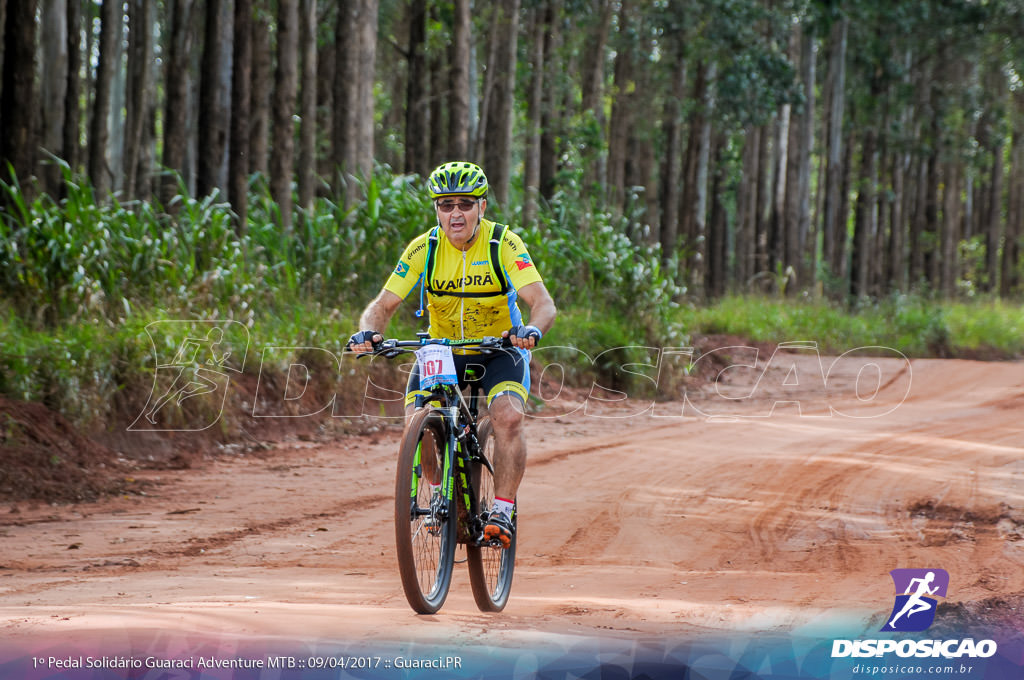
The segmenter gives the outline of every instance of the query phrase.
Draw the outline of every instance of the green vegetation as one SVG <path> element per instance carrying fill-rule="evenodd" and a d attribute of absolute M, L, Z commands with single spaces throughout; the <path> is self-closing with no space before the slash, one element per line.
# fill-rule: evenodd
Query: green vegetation
<path fill-rule="evenodd" d="M 262 349 L 271 346 L 314 346 L 339 354 L 363 306 L 377 291 L 408 240 L 431 224 L 421 181 L 381 170 L 363 187 L 356 203 L 319 198 L 313 211 L 302 214 L 290 236 L 279 233 L 274 220 L 275 206 L 261 185 L 254 185 L 247 232 L 237 235 L 231 209 L 214 197 L 198 200 L 181 193 L 170 205 L 97 203 L 91 190 L 65 170 L 66 196 L 60 202 L 44 195 L 28 203 L 16 186 L 1 186 L 16 207 L 0 224 L 0 395 L 43 403 L 80 423 L 102 428 L 117 410 L 139 410 L 153 383 L 154 355 L 147 326 L 159 320 L 234 320 L 249 328 L 248 359 L 241 365 L 242 348 L 235 348 L 236 371 L 258 372 Z M 633 356 L 627 351 L 606 354 L 595 365 L 585 361 L 609 349 L 633 345 L 684 346 L 696 335 L 728 334 L 765 342 L 813 340 L 829 353 L 876 344 L 895 348 L 911 356 L 1017 356 L 1024 352 L 1024 309 L 1002 301 L 947 305 L 918 297 L 894 296 L 851 312 L 823 301 L 731 296 L 707 306 L 692 306 L 660 263 L 660 250 L 626 235 L 640 233 L 638 217 L 600 212 L 568 199 L 542 209 L 537 224 L 521 228 L 517 212 L 488 211 L 491 217 L 517 225 L 561 309 L 560 320 L 543 344 L 579 348 L 582 352 L 552 350 L 547 359 L 568 361 L 582 384 Z M 409 336 L 426 325 L 413 314 L 419 303 L 416 291 L 388 330 L 390 336 Z"/>
<path fill-rule="evenodd" d="M 973 302 L 969 304 L 932 301 L 921 297 L 900 295 L 865 305 L 852 312 L 828 302 L 801 300 L 797 301 L 752 297 L 730 297 L 717 301 L 713 305 L 681 311 L 677 319 L 691 334 L 728 334 L 766 342 L 816 341 L 823 352 L 838 353 L 859 347 L 882 346 L 896 349 L 911 357 L 957 356 L 991 358 L 1012 358 L 1024 354 L 1024 307 L 998 300 Z"/>

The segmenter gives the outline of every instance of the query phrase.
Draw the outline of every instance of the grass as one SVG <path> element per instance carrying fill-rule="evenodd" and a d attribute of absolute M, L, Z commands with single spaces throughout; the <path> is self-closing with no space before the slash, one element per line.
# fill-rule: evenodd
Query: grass
<path fill-rule="evenodd" d="M 862 347 L 879 346 L 894 348 L 911 357 L 958 356 L 974 356 L 978 354 L 986 358 L 1012 358 L 1024 355 L 1024 306 L 997 300 L 974 302 L 970 304 L 933 301 L 913 296 L 899 296 L 885 299 L 851 312 L 825 301 L 796 301 L 734 295 L 709 306 L 682 310 L 677 317 L 678 322 L 692 334 L 730 334 L 758 341 L 780 342 L 791 341 L 816 341 L 822 351 L 835 354 Z"/>
<path fill-rule="evenodd" d="M 66 195 L 59 201 L 44 195 L 29 201 L 16 184 L 0 184 L 8 209 L 0 219 L 0 394 L 44 403 L 80 424 L 107 425 L 117 409 L 139 408 L 152 386 L 156 343 L 159 357 L 174 352 L 181 338 L 170 332 L 151 340 L 156 322 L 185 321 L 205 333 L 203 322 L 228 320 L 248 332 L 228 339 L 237 370 L 255 374 L 265 347 L 317 347 L 339 355 L 365 304 L 378 291 L 406 242 L 432 224 L 421 180 L 380 168 L 361 185 L 357 201 L 321 196 L 312 211 L 298 213 L 292 233 L 277 228 L 276 209 L 261 181 L 253 181 L 247 230 L 237 235 L 230 207 L 215 195 L 198 200 L 182 192 L 166 206 L 97 201 L 91 188 L 64 167 Z M 681 305 L 685 292 L 662 266 L 658 248 L 626 236 L 641 232 L 643 214 L 614 214 L 564 195 L 541 211 L 537 224 L 522 226 L 518 210 L 493 206 L 487 216 L 514 225 L 525 241 L 560 309 L 559 321 L 544 341 L 546 360 L 563 362 L 581 385 L 599 374 L 630 381 L 621 365 L 645 360 L 645 347 L 682 347 L 698 334 L 727 334 L 758 341 L 816 341 L 824 353 L 876 345 L 890 346 L 912 357 L 971 355 L 998 358 L 1024 355 L 1024 312 L 1019 305 L 997 301 L 944 304 L 913 296 L 894 296 L 851 311 L 824 302 L 735 295 L 706 306 Z M 410 337 L 427 324 L 413 315 L 417 300 L 409 299 L 386 332 L 390 337 Z M 288 353 L 275 353 L 281 371 L 287 370 Z"/>

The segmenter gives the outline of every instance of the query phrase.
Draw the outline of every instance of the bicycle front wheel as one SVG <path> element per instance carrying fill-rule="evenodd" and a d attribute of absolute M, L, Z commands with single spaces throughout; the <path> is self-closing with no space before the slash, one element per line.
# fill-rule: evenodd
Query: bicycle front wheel
<path fill-rule="evenodd" d="M 396 549 L 403 590 L 412 609 L 421 614 L 432 614 L 438 611 L 446 599 L 450 586 L 456 546 L 456 523 L 453 499 L 432 498 L 431 485 L 441 483 L 448 443 L 442 414 L 426 407 L 414 415 L 401 444 L 396 477 L 395 512 Z"/>
<path fill-rule="evenodd" d="M 472 540 L 467 546 L 467 561 L 472 590 L 476 604 L 482 612 L 501 612 L 507 604 L 512 582 L 518 531 L 516 531 L 508 548 L 480 545 Z M 476 511 L 482 522 L 490 511 L 494 501 L 494 487 L 491 464 L 494 460 L 494 436 L 490 418 L 483 418 L 478 425 L 478 437 L 484 459 L 471 462 L 471 482 L 476 498 Z M 513 527 L 517 528 L 518 512 L 513 512 Z"/>

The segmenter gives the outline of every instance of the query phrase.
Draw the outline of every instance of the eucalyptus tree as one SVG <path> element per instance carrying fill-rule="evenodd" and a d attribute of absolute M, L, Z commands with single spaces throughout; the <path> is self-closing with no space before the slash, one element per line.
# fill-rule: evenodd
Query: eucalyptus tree
<path fill-rule="evenodd" d="M 64 103 L 68 84 L 68 16 L 66 0 L 53 0 L 43 3 L 41 14 L 43 34 L 47 36 L 42 45 L 42 91 L 40 113 L 42 124 L 42 134 L 41 145 L 43 149 L 57 157 L 63 157 L 65 107 Z M 61 180 L 61 174 L 56 164 L 48 164 L 43 171 L 43 190 L 52 194 L 57 193 Z"/>
<path fill-rule="evenodd" d="M 104 2 L 101 8 L 100 39 L 95 93 L 89 131 L 88 173 L 99 197 L 111 192 L 114 176 L 110 161 L 110 118 L 115 74 L 120 58 L 124 16 L 121 2 Z"/>
<path fill-rule="evenodd" d="M 292 187 L 295 143 L 293 118 L 295 111 L 298 82 L 299 18 L 299 0 L 278 0 L 277 27 L 277 65 L 274 81 L 274 93 L 272 114 L 273 126 L 273 139 L 270 162 L 270 183 L 271 193 L 278 207 L 280 229 L 287 234 L 292 228 Z"/>
<path fill-rule="evenodd" d="M 162 159 L 163 167 L 185 176 L 188 145 L 187 120 L 190 103 L 189 93 L 191 80 L 190 69 L 194 36 L 193 23 L 194 0 L 168 0 L 163 53 L 164 57 L 164 102 Z M 178 191 L 177 181 L 167 175 L 162 192 L 163 203 L 167 204 Z M 95 141 L 90 138 L 88 144 L 92 145 Z"/>
<path fill-rule="evenodd" d="M 206 0 L 204 18 L 204 39 L 202 51 L 198 107 L 197 145 L 197 163 L 196 194 L 205 196 L 225 187 L 226 177 L 224 162 L 228 141 L 230 122 L 231 64 L 233 11 L 228 0 Z M 281 31 L 289 30 L 282 24 Z"/>
<path fill-rule="evenodd" d="M 34 124 L 36 115 L 34 78 L 35 68 L 36 32 L 25 30 L 25 26 L 32 25 L 35 19 L 37 4 L 35 0 L 8 0 L 6 8 L 3 34 L 2 77 L 0 97 L 0 156 L 0 177 L 6 181 L 17 178 L 27 179 L 35 171 L 36 143 Z M 15 177 L 8 177 L 8 163 Z"/>
<path fill-rule="evenodd" d="M 251 165 L 251 150 L 253 71 L 253 51 L 252 47 L 253 13 L 253 0 L 234 0 L 234 34 L 232 48 L 231 115 L 229 129 L 229 149 L 227 185 L 228 197 L 237 218 L 235 230 L 241 234 L 247 230 L 248 214 L 248 181 Z"/>
<path fill-rule="evenodd" d="M 484 83 L 484 93 L 481 111 L 482 123 L 476 145 L 476 157 L 481 159 L 487 170 L 491 190 L 498 204 L 504 206 L 508 203 L 511 180 L 511 161 L 515 104 L 516 60 L 519 26 L 520 0 L 499 0 L 490 5 L 492 30 L 488 40 L 489 50 Z"/>

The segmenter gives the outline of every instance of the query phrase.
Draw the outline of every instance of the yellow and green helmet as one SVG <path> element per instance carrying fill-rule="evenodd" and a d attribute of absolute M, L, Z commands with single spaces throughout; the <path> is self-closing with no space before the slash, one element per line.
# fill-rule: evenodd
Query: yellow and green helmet
<path fill-rule="evenodd" d="M 445 163 L 437 167 L 430 175 L 428 179 L 428 187 L 431 199 L 435 200 L 445 196 L 466 195 L 481 198 L 486 196 L 488 189 L 487 179 L 480 167 L 470 162 L 457 161 Z"/>

